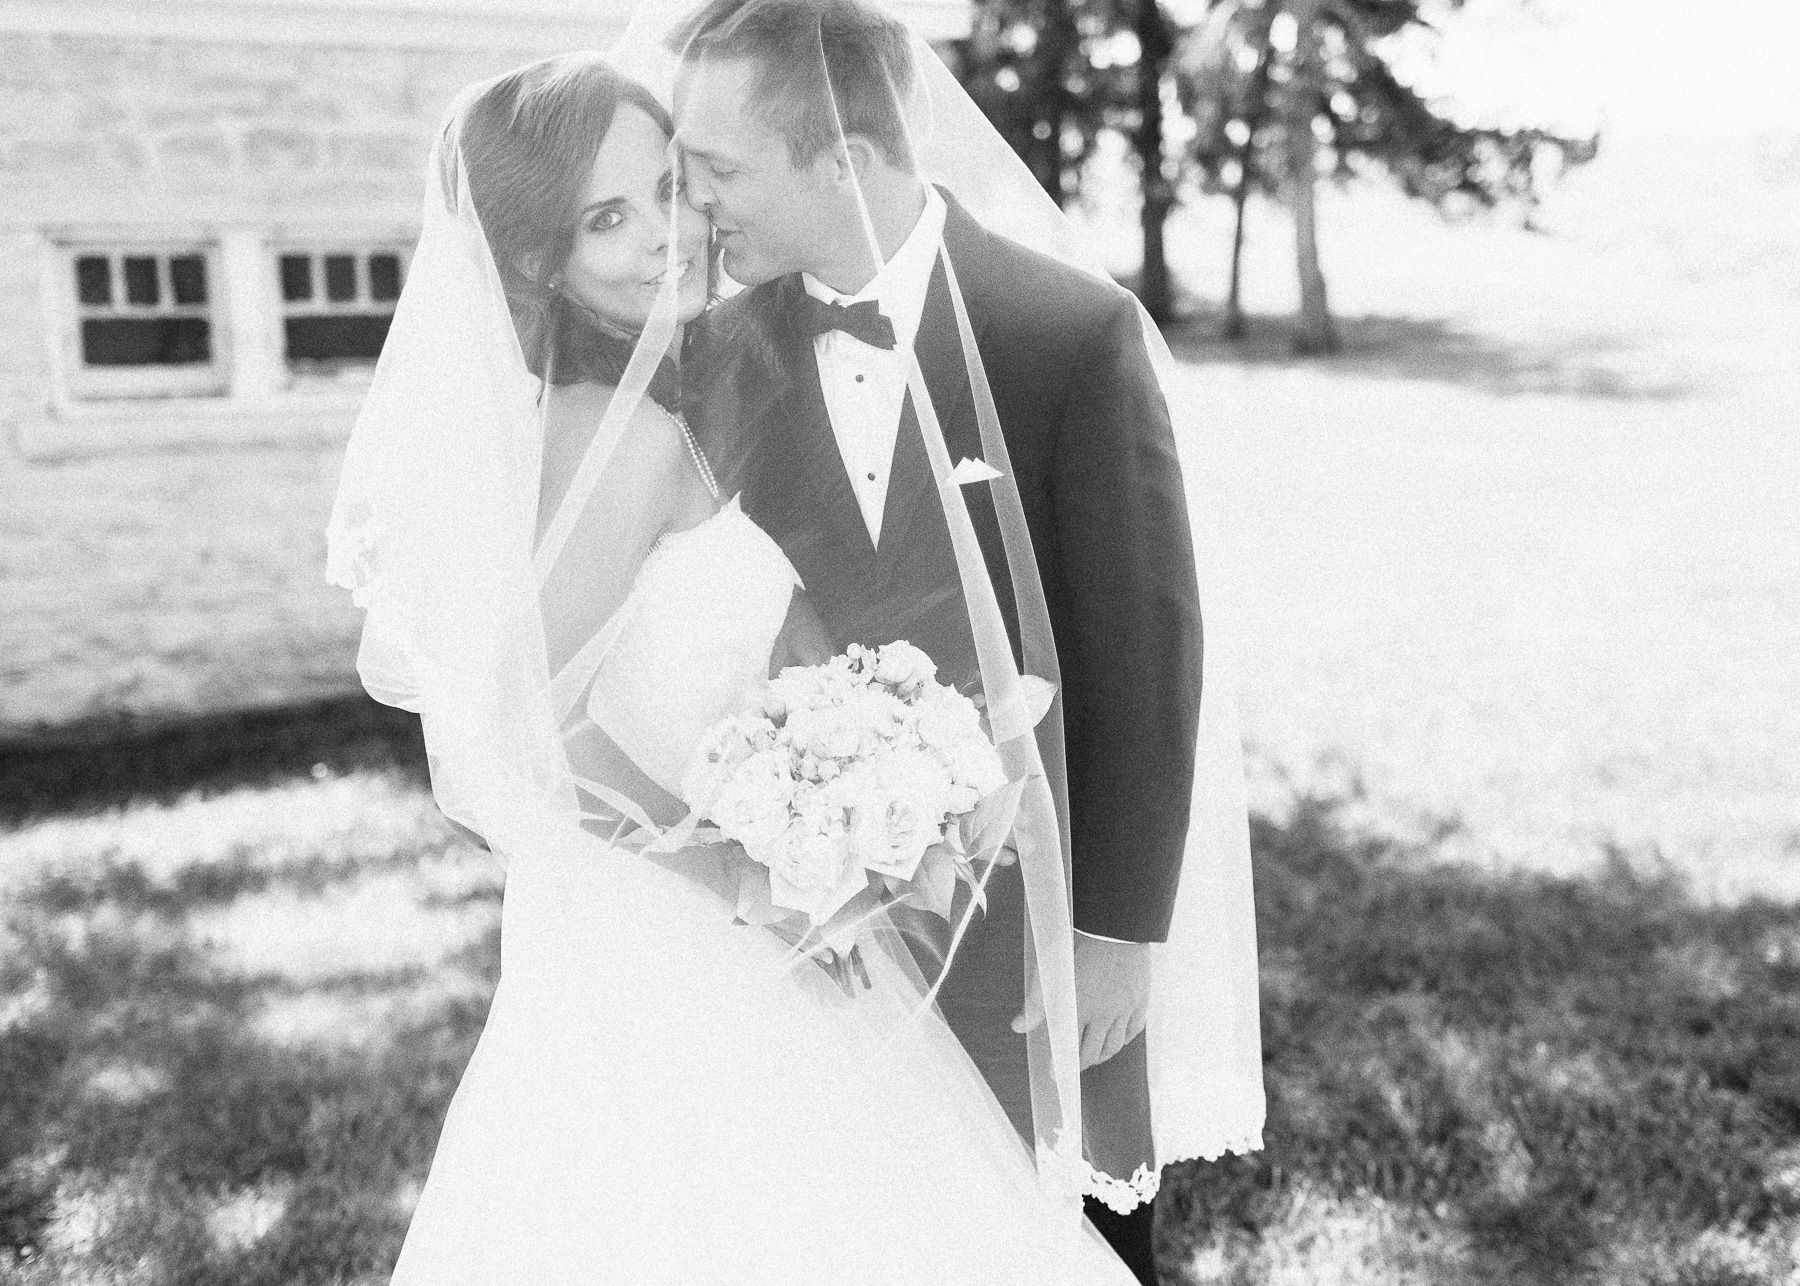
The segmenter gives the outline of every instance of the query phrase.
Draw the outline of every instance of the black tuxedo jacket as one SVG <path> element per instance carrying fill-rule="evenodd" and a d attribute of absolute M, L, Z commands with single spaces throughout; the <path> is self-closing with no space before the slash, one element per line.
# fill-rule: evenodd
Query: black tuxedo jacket
<path fill-rule="evenodd" d="M 1168 411 L 1149 362 L 1135 303 L 1127 293 L 986 231 L 948 195 L 944 246 L 956 271 L 1014 470 L 1047 604 L 1060 669 L 1072 832 L 1074 924 L 1084 932 L 1133 941 L 1162 941 L 1168 930 L 1188 825 L 1200 692 L 1202 634 L 1191 535 Z M 879 543 L 871 544 L 828 419 L 810 336 L 793 324 L 793 301 L 804 290 L 797 274 L 749 290 L 720 307 L 696 328 L 684 361 L 684 401 L 726 493 L 740 493 L 744 510 L 783 546 L 838 647 L 907 638 L 934 656 L 946 683 L 973 678 L 973 647 L 959 590 L 947 597 L 941 587 L 956 584 L 954 557 L 908 395 L 896 447 Z M 942 263 L 932 277 L 915 349 L 953 462 L 984 454 Z M 1017 653 L 1017 609 L 989 486 L 962 488 Z"/>

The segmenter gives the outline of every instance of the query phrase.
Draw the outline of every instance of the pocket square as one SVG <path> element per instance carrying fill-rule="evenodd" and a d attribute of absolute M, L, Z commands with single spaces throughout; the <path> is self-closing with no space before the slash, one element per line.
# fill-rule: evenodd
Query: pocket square
<path fill-rule="evenodd" d="M 982 460 L 965 457 L 955 467 L 950 475 L 950 480 L 960 485 L 994 480 L 1005 475 Z"/>

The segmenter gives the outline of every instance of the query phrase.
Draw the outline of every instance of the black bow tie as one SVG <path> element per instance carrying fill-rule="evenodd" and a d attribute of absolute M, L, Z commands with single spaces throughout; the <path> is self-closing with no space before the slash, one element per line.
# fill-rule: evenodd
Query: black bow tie
<path fill-rule="evenodd" d="M 879 305 L 875 300 L 860 301 L 847 306 L 820 300 L 810 294 L 802 292 L 799 298 L 798 322 L 808 336 L 822 335 L 835 330 L 840 330 L 872 346 L 888 350 L 895 349 L 897 341 L 891 320 L 880 312 Z"/>

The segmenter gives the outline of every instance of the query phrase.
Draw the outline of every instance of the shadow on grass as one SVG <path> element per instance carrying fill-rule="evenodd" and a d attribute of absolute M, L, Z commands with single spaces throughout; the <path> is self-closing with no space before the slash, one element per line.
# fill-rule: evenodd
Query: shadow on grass
<path fill-rule="evenodd" d="M 274 856 L 235 845 L 223 857 L 145 866 L 101 852 L 67 870 L 52 867 L 11 885 L 0 926 L 0 1280 L 27 1285 L 114 1280 L 205 1286 L 386 1280 L 451 1095 L 482 1026 L 498 965 L 498 887 L 490 880 L 445 891 L 446 835 L 427 834 L 372 862 L 324 848 Z M 82 736 L 0 754 L 9 825 L 33 818 L 373 770 L 424 782 L 416 719 L 357 700 L 295 710 L 198 721 L 103 743 Z M 466 917 L 449 917 L 435 962 L 365 967 L 303 958 L 300 973 L 232 969 L 210 939 L 219 917 L 262 900 L 347 896 L 374 879 L 423 871 L 430 863 L 438 877 L 409 880 L 406 899 L 423 913 L 487 903 L 471 940 Z"/>
<path fill-rule="evenodd" d="M 78 929 L 64 915 L 34 917 L 29 895 L 14 910 L 0 992 L 18 1015 L 0 1037 L 0 1266 L 0 1276 L 20 1284 L 94 1280 L 93 1274 L 130 1268 L 133 1281 L 242 1286 L 384 1278 L 397 1254 L 415 1187 L 424 1174 L 444 1111 L 485 1018 L 485 997 L 454 992 L 408 1006 L 372 1040 L 347 1047 L 272 1038 L 258 1024 L 268 1005 L 298 996 L 332 1005 L 362 995 L 431 993 L 419 971 L 348 973 L 310 984 L 221 973 L 176 917 L 124 915 L 98 889 Z M 471 948 L 462 968 L 491 981 L 499 963 L 497 929 Z M 274 1194 L 268 1226 L 233 1227 L 234 1214 Z"/>
<path fill-rule="evenodd" d="M 1306 800 L 1286 825 L 1253 821 L 1269 1118 L 1262 1154 L 1172 1168 L 1159 1211 L 1168 1263 L 1187 1261 L 1198 1244 L 1226 1249 L 1231 1281 L 1265 1281 L 1255 1266 L 1263 1240 L 1291 1223 L 1296 1201 L 1373 1198 L 1417 1213 L 1425 1235 L 1464 1247 L 1438 1271 L 1414 1271 L 1405 1281 L 1473 1282 L 1678 1281 L 1688 1286 L 1785 1282 L 1789 1265 L 1710 1272 L 1691 1249 L 1709 1228 L 1749 1238 L 1800 1212 L 1800 933 L 1794 908 L 1757 902 L 1730 908 L 1698 905 L 1670 873 L 1639 873 L 1620 857 L 1596 880 L 1482 872 L 1431 863 L 1388 842 L 1347 837 L 1327 802 Z"/>
<path fill-rule="evenodd" d="M 340 776 L 359 769 L 394 769 L 422 784 L 426 781 L 424 748 L 417 717 L 357 694 L 297 707 L 236 712 L 157 723 L 105 718 L 51 731 L 29 740 L 0 742 L 0 825 L 15 825 L 34 817 L 92 812 L 134 800 L 170 801 L 193 790 L 212 793 L 322 772 Z"/>
<path fill-rule="evenodd" d="M 1269 1123 L 1262 1154 L 1170 1169 L 1159 1206 L 1170 1274 L 1210 1252 L 1222 1282 L 1307 1281 L 1355 1256 L 1411 1256 L 1405 1273 L 1382 1261 L 1346 1283 L 1670 1282 L 1673 1286 L 1761 1286 L 1792 1270 L 1755 1239 L 1793 1235 L 1800 1195 L 1800 925 L 1790 906 L 1701 906 L 1671 877 L 1617 863 L 1593 880 L 1491 874 L 1428 862 L 1428 854 L 1344 833 L 1330 802 L 1303 799 L 1288 822 L 1254 821 Z M 444 837 L 423 836 L 370 863 L 325 848 L 262 856 L 246 850 L 148 869 L 106 858 L 14 883 L 0 928 L 0 1278 L 34 1286 L 127 1277 L 154 1286 L 269 1286 L 386 1280 L 453 1089 L 479 1032 L 498 965 L 495 886 L 444 878 Z M 380 723 L 352 705 L 163 735 L 154 752 L 93 746 L 7 761 L 8 781 L 37 782 L 33 815 L 311 776 L 312 765 L 419 769 L 416 723 Z M 236 973 L 203 926 L 263 898 L 322 898 L 399 880 L 404 913 L 448 917 L 437 961 Z M 1367 1212 L 1372 1202 L 1393 1213 L 1390 1231 L 1334 1246 L 1331 1211 Z M 306 1022 L 270 1022 L 298 1006 Z"/>
<path fill-rule="evenodd" d="M 1246 337 L 1236 342 L 1223 338 L 1223 312 L 1215 305 L 1203 304 L 1163 331 L 1176 358 L 1199 365 L 1328 368 L 1373 377 L 1402 378 L 1468 386 L 1499 394 L 1542 393 L 1606 400 L 1671 401 L 1694 395 L 1699 390 L 1660 375 L 1650 379 L 1637 372 L 1631 345 L 1616 338 L 1596 335 L 1537 345 L 1513 343 L 1459 327 L 1450 321 L 1373 315 L 1341 318 L 1338 323 L 1343 349 L 1330 357 L 1303 357 L 1293 354 L 1290 318 L 1248 317 Z"/>

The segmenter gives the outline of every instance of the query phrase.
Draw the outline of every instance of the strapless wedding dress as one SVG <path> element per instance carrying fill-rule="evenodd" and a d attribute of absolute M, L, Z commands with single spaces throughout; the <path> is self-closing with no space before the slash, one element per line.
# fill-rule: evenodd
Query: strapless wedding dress
<path fill-rule="evenodd" d="M 835 1286 L 1036 1286 L 1057 1282 L 1133 1286 L 1134 1278 L 1088 1224 L 1043 1193 L 1028 1152 L 968 1058 L 934 1012 L 917 1013 L 916 994 L 895 960 L 871 953 L 873 989 L 849 998 L 816 967 L 787 965 L 784 945 L 766 930 L 732 923 L 732 909 L 702 883 L 595 840 L 577 838 L 510 855 L 502 924 L 502 973 L 484 1032 L 455 1095 L 393 1279 L 402 1286 L 605 1283 L 629 1286 L 831 1283 Z M 705 728 L 733 708 L 765 668 L 796 580 L 778 546 L 732 504 L 694 528 L 667 538 L 644 564 L 612 630 L 587 709 L 659 782 L 677 774 Z"/>

